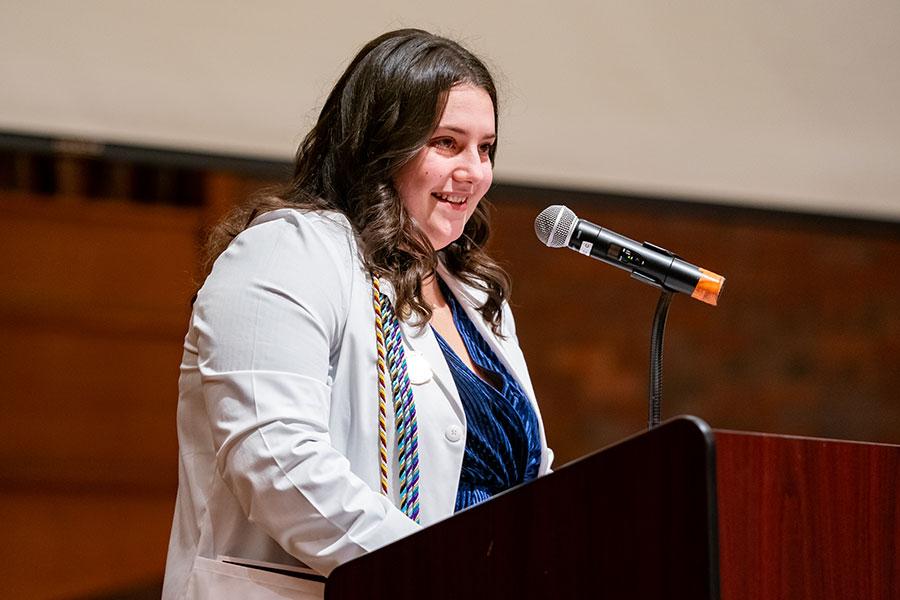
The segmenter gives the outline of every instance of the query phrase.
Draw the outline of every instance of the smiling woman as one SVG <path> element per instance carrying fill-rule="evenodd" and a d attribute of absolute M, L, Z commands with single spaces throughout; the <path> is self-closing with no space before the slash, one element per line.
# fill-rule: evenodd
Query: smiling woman
<path fill-rule="evenodd" d="M 180 452 L 179 486 L 163 597 L 247 597 L 264 581 L 229 563 L 273 562 L 327 575 L 336 565 L 391 542 L 548 471 L 552 460 L 507 301 L 509 285 L 506 275 L 483 250 L 490 233 L 484 196 L 491 184 L 497 134 L 497 97 L 493 80 L 481 61 L 455 42 L 418 30 L 399 30 L 377 37 L 358 53 L 325 102 L 318 121 L 298 150 L 294 176 L 287 188 L 253 200 L 226 220 L 210 237 L 208 277 L 196 295 L 181 366 L 178 429 Z M 320 597 L 322 583 L 312 582 L 297 597 Z"/>

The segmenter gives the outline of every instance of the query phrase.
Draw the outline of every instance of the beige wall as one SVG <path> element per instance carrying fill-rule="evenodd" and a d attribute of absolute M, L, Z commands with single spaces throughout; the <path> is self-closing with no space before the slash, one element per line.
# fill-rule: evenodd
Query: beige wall
<path fill-rule="evenodd" d="M 80 2 L 5 2 L 0 34 L 0 129 L 83 136 L 136 143 L 287 158 L 340 70 L 361 44 L 382 31 L 400 26 L 421 26 L 457 37 L 490 60 L 505 91 L 498 179 L 542 186 L 650 193 L 900 220 L 900 35 L 900 4 L 892 0 L 864 2 L 607 2 L 583 1 L 496 3 L 470 1 L 427 3 L 398 0 L 375 3 L 328 3 L 275 0 L 262 3 L 196 1 L 118 2 L 87 0 Z"/>

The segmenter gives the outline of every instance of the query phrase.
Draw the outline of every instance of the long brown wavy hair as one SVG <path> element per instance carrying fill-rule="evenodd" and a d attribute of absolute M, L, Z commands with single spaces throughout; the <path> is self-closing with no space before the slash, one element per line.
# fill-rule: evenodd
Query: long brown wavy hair
<path fill-rule="evenodd" d="M 454 41 L 421 30 L 405 29 L 383 34 L 362 47 L 327 97 L 317 122 L 297 149 L 293 179 L 281 189 L 251 198 L 212 230 L 206 246 L 206 270 L 236 235 L 248 227 L 251 221 L 267 211 L 287 207 L 311 210 L 334 210 L 345 214 L 354 229 L 363 262 L 369 271 L 392 282 L 396 293 L 395 308 L 399 316 L 426 323 L 433 313 L 422 297 L 422 281 L 433 275 L 439 258 L 454 276 L 486 293 L 486 300 L 478 310 L 499 335 L 502 305 L 510 293 L 509 276 L 484 250 L 490 234 L 488 203 L 482 200 L 465 226 L 462 236 L 438 253 L 408 215 L 395 188 L 393 177 L 427 143 L 443 112 L 450 88 L 465 83 L 484 89 L 493 101 L 495 126 L 497 122 L 497 90 L 489 71 L 478 58 Z M 488 153 L 493 165 L 497 144 Z"/>

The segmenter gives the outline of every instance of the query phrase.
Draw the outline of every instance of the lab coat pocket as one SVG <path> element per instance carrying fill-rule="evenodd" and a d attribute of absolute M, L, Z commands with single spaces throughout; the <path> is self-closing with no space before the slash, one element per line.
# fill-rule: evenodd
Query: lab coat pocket
<path fill-rule="evenodd" d="M 320 600 L 324 597 L 324 583 L 302 579 L 258 569 L 197 556 L 195 559 L 184 596 L 184 600 L 225 600 L 229 599 L 252 600 Z"/>

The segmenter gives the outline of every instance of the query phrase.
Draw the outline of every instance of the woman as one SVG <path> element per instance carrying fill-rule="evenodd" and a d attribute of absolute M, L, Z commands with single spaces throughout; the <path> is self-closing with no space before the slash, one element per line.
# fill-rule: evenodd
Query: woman
<path fill-rule="evenodd" d="M 217 573 L 247 575 L 217 561 L 222 556 L 290 565 L 304 563 L 325 576 L 338 564 L 394 541 L 503 490 L 547 472 L 552 461 L 507 302 L 507 276 L 483 250 L 489 234 L 487 208 L 481 201 L 490 185 L 497 133 L 496 89 L 483 63 L 455 42 L 415 29 L 382 34 L 359 52 L 328 97 L 318 121 L 299 148 L 293 181 L 278 197 L 263 200 L 231 218 L 210 241 L 214 264 L 195 301 L 181 369 L 178 426 L 180 450 L 179 488 L 163 597 L 194 596 Z"/>

